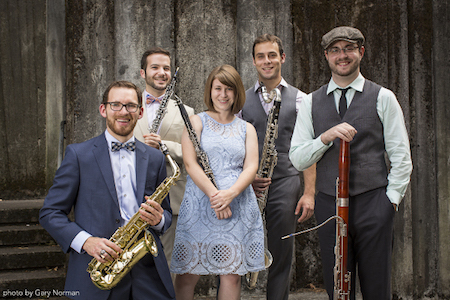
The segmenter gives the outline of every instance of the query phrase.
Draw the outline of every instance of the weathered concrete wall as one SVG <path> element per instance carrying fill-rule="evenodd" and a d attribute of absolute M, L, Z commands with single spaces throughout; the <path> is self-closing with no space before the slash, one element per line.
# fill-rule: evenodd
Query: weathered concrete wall
<path fill-rule="evenodd" d="M 161 46 L 171 51 L 173 66 L 180 66 L 177 94 L 198 112 L 204 109 L 202 101 L 204 83 L 209 72 L 218 65 L 225 63 L 235 66 L 240 73 L 246 88 L 253 85 L 257 77 L 252 62 L 251 53 L 254 37 L 266 32 L 274 33 L 283 40 L 287 57 L 282 74 L 290 83 L 306 92 L 311 92 L 329 80 L 330 74 L 320 46 L 321 36 L 334 26 L 349 25 L 360 28 L 367 40 L 362 72 L 364 76 L 394 91 L 403 109 L 410 136 L 414 167 L 411 185 L 396 217 L 395 224 L 393 279 L 393 291 L 395 299 L 450 299 L 450 247 L 448 241 L 450 234 L 450 155 L 447 149 L 450 145 L 449 70 L 448 47 L 449 43 L 450 5 L 448 0 L 355 1 L 351 2 L 311 0 L 126 0 L 118 1 L 96 0 L 75 0 L 0 1 L 0 83 L 0 179 L 1 197 L 8 196 L 7 188 L 30 190 L 34 195 L 46 187 L 55 169 L 60 120 L 67 120 L 65 134 L 67 143 L 80 142 L 101 133 L 105 127 L 104 120 L 99 116 L 98 108 L 104 88 L 113 80 L 130 80 L 144 88 L 144 83 L 139 74 L 141 54 L 150 46 Z M 316 232 L 296 238 L 296 261 L 293 272 L 292 289 L 321 285 L 321 266 Z M 299 225 L 299 230 L 315 226 L 315 220 Z M 206 288 L 203 293 L 212 292 Z"/>
<path fill-rule="evenodd" d="M 450 44 L 450 30 L 448 25 L 443 24 L 450 24 L 450 9 L 448 1 L 433 1 L 433 24 L 432 59 L 433 63 L 432 70 L 432 82 L 433 86 L 432 93 L 434 115 L 435 115 L 434 123 L 436 127 L 436 171 L 437 181 L 436 192 L 437 208 L 436 212 L 437 222 L 437 259 L 436 289 L 442 296 L 446 296 L 450 295 L 450 244 L 449 240 L 450 234 L 450 146 L 450 81 L 449 77 L 450 63 L 448 47 Z"/>
<path fill-rule="evenodd" d="M 0 129 L 0 198 L 6 198 L 16 196 L 27 197 L 45 194 L 46 166 L 46 72 L 46 20 L 45 15 L 46 9 L 45 0 L 30 1 L 22 0 L 6 0 L 0 2 Z"/>

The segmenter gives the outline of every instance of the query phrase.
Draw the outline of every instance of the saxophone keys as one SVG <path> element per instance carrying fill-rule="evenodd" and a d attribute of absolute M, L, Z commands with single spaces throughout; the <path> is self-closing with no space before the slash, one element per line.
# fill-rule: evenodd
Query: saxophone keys
<path fill-rule="evenodd" d="M 95 281 L 96 282 L 100 280 L 101 276 L 101 272 L 99 271 L 94 271 L 90 273 L 90 278 L 91 276 L 92 281 Z"/>
<path fill-rule="evenodd" d="M 129 251 L 126 251 L 122 253 L 123 260 L 124 260 L 128 261 L 132 259 L 133 255 L 133 253 Z"/>
<path fill-rule="evenodd" d="M 104 276 L 103 279 L 105 283 L 109 285 L 110 284 L 111 284 L 114 279 L 115 275 L 108 274 Z"/>

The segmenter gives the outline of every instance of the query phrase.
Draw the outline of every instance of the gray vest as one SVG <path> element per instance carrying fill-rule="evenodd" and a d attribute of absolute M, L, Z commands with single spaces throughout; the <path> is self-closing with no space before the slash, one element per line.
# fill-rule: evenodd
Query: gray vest
<path fill-rule="evenodd" d="M 278 153 L 278 161 L 273 174 L 272 179 L 298 175 L 299 173 L 292 164 L 289 159 L 288 154 L 292 135 L 296 119 L 296 97 L 299 90 L 289 85 L 287 88 L 282 88 L 281 94 L 282 98 L 280 112 L 278 122 L 278 138 L 276 139 L 275 146 Z M 257 132 L 259 152 L 259 160 L 261 157 L 267 124 L 267 119 L 268 117 L 261 104 L 258 92 L 254 92 L 254 86 L 246 91 L 246 101 L 242 110 L 242 118 L 254 126 Z"/>
<path fill-rule="evenodd" d="M 350 144 L 350 163 L 349 194 L 353 196 L 387 185 L 387 168 L 384 155 L 385 151 L 384 145 L 383 126 L 377 113 L 377 98 L 381 86 L 365 79 L 363 93 L 357 91 L 342 121 L 336 109 L 333 93 L 326 94 L 328 85 L 323 86 L 312 94 L 312 115 L 315 138 L 330 128 L 342 122 L 347 122 L 356 129 L 357 133 Z M 327 150 L 317 165 L 316 187 L 318 191 L 334 196 L 336 192 L 336 180 L 338 176 L 339 154 L 340 139 L 336 139 L 331 148 Z"/>

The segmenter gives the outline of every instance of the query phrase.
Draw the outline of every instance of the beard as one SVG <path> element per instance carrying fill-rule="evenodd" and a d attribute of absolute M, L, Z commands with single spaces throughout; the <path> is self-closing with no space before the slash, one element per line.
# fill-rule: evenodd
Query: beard
<path fill-rule="evenodd" d="M 114 133 L 119 136 L 123 136 L 126 137 L 130 135 L 133 131 L 138 119 L 136 118 L 131 118 L 127 126 L 122 126 L 118 125 L 115 121 L 115 118 L 111 116 L 107 116 L 107 127 Z"/>
<path fill-rule="evenodd" d="M 148 76 L 147 75 L 145 80 L 147 85 L 148 85 L 154 89 L 156 90 L 163 91 L 166 89 L 169 83 L 168 80 L 163 84 L 156 84 L 154 80 Z"/>
<path fill-rule="evenodd" d="M 333 61 L 333 63 L 329 61 L 329 65 L 331 72 L 336 74 L 340 76 L 348 76 L 358 71 L 360 66 L 360 62 L 357 60 L 350 61 L 348 60 L 340 60 L 342 61 L 337 61 L 335 64 Z M 343 61 L 348 62 L 349 62 L 349 66 L 348 69 L 344 70 L 340 70 L 342 69 L 338 66 L 336 65 Z"/>

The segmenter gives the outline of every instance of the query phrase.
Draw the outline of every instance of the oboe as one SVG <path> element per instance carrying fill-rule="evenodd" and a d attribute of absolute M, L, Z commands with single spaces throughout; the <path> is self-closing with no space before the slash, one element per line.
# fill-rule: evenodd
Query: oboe
<path fill-rule="evenodd" d="M 337 193 L 336 210 L 338 218 L 336 220 L 336 237 L 335 256 L 334 279 L 334 299 L 339 300 L 348 300 L 350 296 L 350 287 L 351 273 L 347 270 L 348 252 L 348 230 L 349 208 L 349 181 L 350 159 L 350 148 L 348 142 L 341 140 L 340 144 L 339 167 L 339 176 L 337 180 Z"/>

